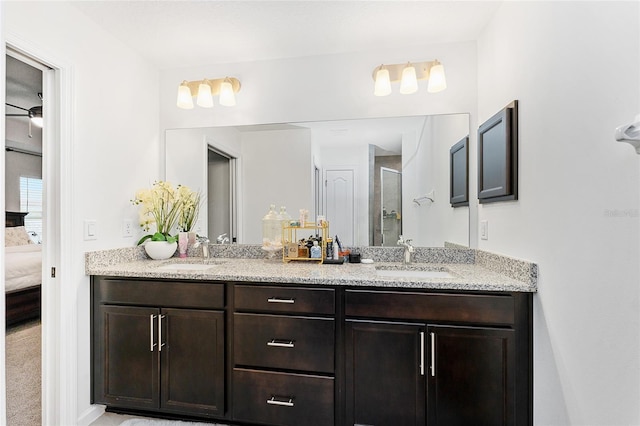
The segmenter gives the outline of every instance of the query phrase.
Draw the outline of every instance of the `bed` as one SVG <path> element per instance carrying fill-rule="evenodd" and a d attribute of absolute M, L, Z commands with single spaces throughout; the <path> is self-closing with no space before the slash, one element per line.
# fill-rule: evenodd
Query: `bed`
<path fill-rule="evenodd" d="M 6 325 L 9 326 L 40 317 L 41 309 L 41 282 L 42 274 L 41 245 L 32 243 L 31 239 L 24 229 L 24 218 L 27 213 L 23 212 L 11 212 L 7 211 L 5 225 L 5 282 L 6 304 Z"/>

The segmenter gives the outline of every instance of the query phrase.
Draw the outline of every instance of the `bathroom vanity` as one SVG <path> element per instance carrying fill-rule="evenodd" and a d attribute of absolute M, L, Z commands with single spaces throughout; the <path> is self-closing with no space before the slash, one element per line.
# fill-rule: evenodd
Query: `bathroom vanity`
<path fill-rule="evenodd" d="M 288 264 L 256 259 L 219 259 L 197 266 L 174 259 L 167 261 L 141 260 L 108 265 L 87 261 L 87 271 L 91 276 L 92 403 L 107 405 L 108 410 L 214 420 L 241 425 L 373 425 L 532 424 L 532 300 L 536 282 L 515 279 L 477 264 L 415 264 L 407 268 L 397 264 L 352 265 Z"/>

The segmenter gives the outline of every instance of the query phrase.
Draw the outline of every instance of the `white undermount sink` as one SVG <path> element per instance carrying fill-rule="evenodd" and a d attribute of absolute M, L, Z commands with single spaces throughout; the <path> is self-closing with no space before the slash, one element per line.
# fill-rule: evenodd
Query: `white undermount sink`
<path fill-rule="evenodd" d="M 156 269 L 166 271 L 202 271 L 213 268 L 217 265 L 216 264 L 194 263 L 171 263 L 156 267 Z"/>
<path fill-rule="evenodd" d="M 376 270 L 376 274 L 381 277 L 414 278 L 428 279 L 431 278 L 452 278 L 455 276 L 445 270 L 424 269 L 404 268 L 390 268 L 378 267 Z"/>

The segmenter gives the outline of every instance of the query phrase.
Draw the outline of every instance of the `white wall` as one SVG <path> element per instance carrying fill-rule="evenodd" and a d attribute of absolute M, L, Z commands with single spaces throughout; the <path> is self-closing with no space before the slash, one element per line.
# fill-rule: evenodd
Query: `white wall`
<path fill-rule="evenodd" d="M 614 141 L 613 128 L 627 122 L 640 112 L 640 14 L 638 2 L 504 2 L 478 41 L 479 124 L 516 98 L 520 103 L 519 201 L 484 205 L 479 208 L 479 219 L 489 221 L 489 241 L 480 241 L 480 248 L 538 262 L 540 272 L 538 293 L 534 298 L 534 408 L 536 425 L 640 425 L 640 359 L 639 294 L 640 288 L 639 157 L 630 145 Z"/>
<path fill-rule="evenodd" d="M 161 71 L 160 90 L 160 120 L 163 128 L 203 127 L 244 124 L 282 123 L 357 118 L 471 112 L 476 109 L 476 42 L 466 43 L 406 46 L 393 49 L 378 49 L 367 52 L 255 62 L 224 64 L 206 67 L 169 69 Z M 382 62 L 397 63 L 432 59 L 437 57 L 443 64 L 446 72 L 448 89 L 436 94 L 428 94 L 422 81 L 420 93 L 413 95 L 400 95 L 397 90 L 389 97 L 374 97 L 373 92 L 372 70 Z M 213 109 L 195 107 L 191 110 L 183 110 L 176 107 L 177 86 L 184 80 L 198 80 L 205 76 L 212 78 L 228 75 L 238 78 L 242 84 L 241 91 L 236 95 L 238 106 L 231 108 L 215 105 Z"/>
<path fill-rule="evenodd" d="M 312 172 L 311 136 L 309 129 L 297 129 L 295 130 L 280 130 L 241 133 L 242 159 L 242 191 L 245 195 L 242 207 L 242 227 L 244 235 L 240 241 L 249 244 L 262 244 L 262 218 L 268 213 L 270 204 L 275 204 L 278 212 L 281 206 L 285 206 L 289 215 L 294 218 L 298 217 L 299 210 L 304 208 L 313 213 Z M 279 194 L 274 199 L 273 193 Z"/>
<path fill-rule="evenodd" d="M 107 34 L 73 7 L 61 2 L 2 2 L 4 17 L 3 34 L 19 48 L 44 52 L 48 58 L 66 67 L 71 76 L 70 101 L 73 111 L 71 117 L 62 117 L 63 121 L 69 120 L 70 132 L 71 158 L 63 158 L 63 164 L 70 164 L 73 185 L 67 189 L 72 204 L 63 207 L 71 216 L 72 228 L 69 235 L 62 236 L 68 243 L 68 250 L 61 255 L 70 257 L 71 271 L 63 271 L 66 281 L 60 283 L 66 296 L 62 302 L 61 318 L 74 318 L 68 312 L 77 310 L 77 324 L 63 322 L 65 332 L 77 337 L 77 353 L 70 357 L 71 361 L 77 357 L 77 370 L 75 365 L 69 376 L 62 374 L 62 398 L 69 392 L 77 401 L 62 400 L 60 409 L 68 420 L 90 415 L 89 340 L 89 281 L 84 272 L 84 252 L 88 251 L 133 245 L 135 238 L 123 238 L 121 227 L 124 218 L 137 220 L 137 211 L 129 202 L 137 189 L 146 186 L 158 177 L 160 167 L 158 133 L 158 71 L 125 46 Z M 98 224 L 98 239 L 94 241 L 82 241 L 83 219 L 96 219 Z M 68 342 L 73 348 L 76 342 Z M 4 81 L 4 67 L 1 72 Z"/>

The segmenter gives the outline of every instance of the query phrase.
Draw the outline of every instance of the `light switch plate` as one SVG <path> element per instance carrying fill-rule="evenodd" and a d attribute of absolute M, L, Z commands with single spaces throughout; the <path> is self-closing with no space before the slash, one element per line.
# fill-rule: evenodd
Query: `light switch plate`
<path fill-rule="evenodd" d="M 95 220 L 85 220 L 84 223 L 84 230 L 83 234 L 84 236 L 84 240 L 96 240 L 97 238 L 97 221 Z"/>
<path fill-rule="evenodd" d="M 482 240 L 488 240 L 488 221 L 486 220 L 484 220 L 480 222 L 480 236 Z"/>

